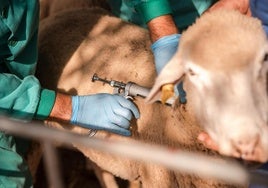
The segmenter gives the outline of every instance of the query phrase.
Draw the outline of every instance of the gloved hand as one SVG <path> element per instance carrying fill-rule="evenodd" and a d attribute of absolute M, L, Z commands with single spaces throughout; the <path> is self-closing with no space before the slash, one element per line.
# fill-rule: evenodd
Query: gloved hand
<path fill-rule="evenodd" d="M 134 117 L 139 119 L 139 112 L 136 106 L 130 101 L 121 96 L 102 93 L 100 94 L 91 95 L 85 96 L 72 96 L 72 112 L 71 123 L 79 125 L 82 127 L 92 129 L 109 131 L 114 133 L 119 134 L 130 137 L 131 133 L 129 129 L 130 125 L 130 120 Z"/>
<path fill-rule="evenodd" d="M 182 35 L 178 34 L 172 34 L 174 35 L 170 35 L 162 37 L 152 44 L 151 49 L 152 49 L 155 61 L 155 65 L 157 73 L 158 74 L 160 73 L 163 68 L 169 61 L 173 56 L 177 50 L 179 42 L 180 36 Z"/>
<path fill-rule="evenodd" d="M 261 20 L 262 24 L 267 36 L 268 36 L 268 1 L 266 0 L 250 0 L 250 8 L 252 15 L 252 16 L 256 17 Z"/>
<path fill-rule="evenodd" d="M 157 73 L 158 75 L 164 67 L 166 65 L 176 52 L 179 44 L 180 34 L 174 34 L 172 35 L 166 36 L 161 38 L 152 44 L 151 48 L 153 52 L 155 60 L 155 65 Z M 186 103 L 186 94 L 184 90 L 183 89 L 183 84 L 182 82 L 178 84 L 177 85 L 174 90 L 176 95 L 179 96 L 180 102 L 181 103 Z"/>

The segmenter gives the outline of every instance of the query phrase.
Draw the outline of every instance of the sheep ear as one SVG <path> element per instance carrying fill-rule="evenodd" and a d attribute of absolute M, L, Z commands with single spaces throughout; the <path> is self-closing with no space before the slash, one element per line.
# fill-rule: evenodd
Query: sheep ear
<path fill-rule="evenodd" d="M 154 85 L 149 94 L 146 98 L 146 102 L 152 103 L 160 99 L 161 97 L 161 87 L 166 84 L 174 84 L 176 83 L 183 77 L 184 73 L 184 68 L 182 60 L 180 57 L 178 51 L 163 69 L 160 73 L 158 77 L 157 77 Z"/>

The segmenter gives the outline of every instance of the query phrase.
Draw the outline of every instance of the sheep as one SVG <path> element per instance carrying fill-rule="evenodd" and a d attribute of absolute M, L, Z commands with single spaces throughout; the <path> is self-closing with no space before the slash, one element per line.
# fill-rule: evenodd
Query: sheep
<path fill-rule="evenodd" d="M 91 78 L 95 72 L 100 76 L 125 82 L 131 81 L 146 87 L 153 87 L 156 77 L 153 58 L 150 48 L 151 44 L 147 30 L 123 21 L 105 10 L 94 8 L 96 9 L 78 9 L 66 11 L 52 15 L 42 21 L 39 30 L 39 60 L 36 75 L 44 87 L 75 95 L 82 95 L 100 93 L 112 93 L 114 88 L 97 82 L 91 82 Z M 95 137 L 111 140 L 119 140 L 126 143 L 130 138 L 149 144 L 157 144 L 176 149 L 182 149 L 195 152 L 201 152 L 213 156 L 220 156 L 217 152 L 205 148 L 197 139 L 198 134 L 204 130 L 201 123 L 208 118 L 207 114 L 202 113 L 203 109 L 217 107 L 212 103 L 201 109 L 193 109 L 193 104 L 200 102 L 200 106 L 205 106 L 205 100 L 198 100 L 204 93 L 194 88 L 192 83 L 185 78 L 184 83 L 188 102 L 184 104 L 177 104 L 171 107 L 156 103 L 147 104 L 141 97 L 134 100 L 140 111 L 141 117 L 136 121 L 132 121 L 132 137 L 125 137 L 102 131 L 96 133 Z M 147 164 L 122 157 L 111 155 L 73 144 L 75 147 L 101 168 L 123 179 L 129 180 L 139 187 L 147 188 L 152 187 L 170 188 L 175 187 L 232 187 L 234 186 L 211 179 L 202 179 L 197 176 L 176 172 L 154 164 Z M 240 20 L 247 19 L 251 24 L 241 25 L 241 31 L 255 27 L 252 34 L 257 42 L 261 41 L 263 34 L 260 30 L 260 23 L 250 18 L 244 18 L 236 13 L 223 11 L 218 13 L 212 13 L 201 19 L 195 24 L 189 32 L 194 29 L 198 30 L 202 29 L 202 22 L 219 15 L 217 27 L 222 31 L 225 29 L 238 31 L 233 24 L 239 25 Z M 212 60 L 226 58 L 233 63 L 232 58 L 240 59 L 234 55 L 230 58 L 224 56 L 231 54 L 228 38 L 224 35 L 217 39 L 222 41 L 214 52 L 215 46 L 210 45 L 214 43 L 202 43 L 205 49 L 201 49 L 199 54 L 193 54 L 195 58 L 203 60 Z M 75 126 L 54 121 L 45 121 L 46 125 L 65 131 L 72 131 L 83 135 L 88 134 L 88 130 Z M 185 31 L 180 44 L 180 49 L 188 49 L 192 46 L 192 50 L 200 49 L 192 43 L 189 48 L 185 45 L 191 42 Z M 267 101 L 262 97 L 264 90 L 259 93 L 254 92 L 262 102 L 257 104 L 263 107 L 261 111 L 264 117 L 267 115 Z M 242 39 L 248 41 L 256 51 L 261 52 L 257 55 L 256 60 L 260 61 L 265 53 L 254 45 L 255 43 L 246 37 Z M 159 81 L 164 73 L 160 74 L 150 96 L 155 96 L 153 92 L 158 91 Z M 232 97 L 234 93 L 223 92 L 221 96 L 225 102 L 227 97 Z M 224 69 L 234 69 L 239 66 L 239 61 L 235 65 L 229 64 Z M 209 71 L 215 71 L 217 66 L 210 67 L 209 63 L 204 67 Z M 261 76 L 258 81 L 258 87 L 263 88 L 264 83 Z M 244 95 L 244 102 L 253 100 L 251 95 Z M 210 56 L 202 56 L 202 52 L 210 49 Z M 220 74 L 215 81 L 224 81 L 225 77 Z M 214 98 L 217 93 L 211 92 L 207 98 Z M 234 20 L 229 23 L 221 20 L 226 19 L 230 17 Z M 250 67 L 256 71 L 252 64 L 247 63 L 244 67 Z M 233 133 L 226 129 L 222 134 L 227 135 Z M 209 126 L 212 119 L 208 119 L 204 126 Z M 266 129 L 262 126 L 264 135 L 260 135 L 260 139 L 265 136 Z M 254 59 L 256 54 L 252 52 L 249 58 Z M 196 117 L 205 117 L 201 121 L 197 121 Z M 239 42 L 232 47 L 241 47 Z M 240 112 L 236 111 L 236 116 L 240 118 Z M 225 108 L 233 109 L 227 103 Z M 213 35 L 209 31 L 203 35 Z M 251 84 L 252 80 L 248 80 L 245 84 Z M 232 111 L 228 112 L 224 115 L 232 115 Z M 208 28 L 214 27 L 215 21 Z M 187 51 L 184 58 L 192 51 Z M 220 115 L 212 114 L 219 119 Z M 237 129 L 238 133 L 245 131 Z M 261 161 L 266 157 L 259 157 Z M 218 52 L 221 47 L 224 51 Z M 205 129 L 211 134 L 210 129 Z M 238 97 L 239 102 L 243 99 Z M 198 79 L 194 77 L 190 79 Z"/>
<path fill-rule="evenodd" d="M 77 1 L 71 0 L 39 0 L 40 8 L 40 17 L 39 15 L 40 20 L 41 20 L 55 13 L 60 13 L 58 12 L 70 9 L 85 7 L 89 8 L 96 7 L 100 7 L 110 11 L 111 9 L 107 1 L 105 0 L 75 0 Z"/>
<path fill-rule="evenodd" d="M 161 95 L 161 87 L 166 84 L 175 83 L 185 77 L 186 87 L 191 87 L 189 94 L 190 100 L 188 106 L 192 105 L 192 110 L 196 112 L 195 116 L 201 126 L 207 131 L 211 138 L 218 146 L 220 154 L 238 157 L 247 160 L 265 162 L 268 158 L 268 122 L 267 78 L 267 57 L 268 49 L 267 40 L 260 23 L 257 19 L 249 18 L 236 12 L 230 12 L 218 11 L 214 13 L 205 15 L 184 33 L 180 42 L 180 48 L 176 54 L 156 80 L 154 87 L 148 97 L 148 101 L 153 100 Z M 191 95 L 196 95 L 199 97 L 190 96 Z"/>

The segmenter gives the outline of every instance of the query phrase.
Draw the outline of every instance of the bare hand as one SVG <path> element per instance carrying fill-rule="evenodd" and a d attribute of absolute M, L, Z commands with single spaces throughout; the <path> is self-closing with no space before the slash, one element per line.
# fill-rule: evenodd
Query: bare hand
<path fill-rule="evenodd" d="M 206 147 L 209 149 L 211 149 L 217 151 L 219 150 L 219 148 L 216 144 L 210 137 L 206 132 L 201 132 L 198 136 L 198 140 Z"/>
<path fill-rule="evenodd" d="M 222 8 L 232 10 L 237 10 L 243 14 L 250 15 L 249 0 L 219 0 L 219 1 L 215 3 L 212 7 L 209 8 L 208 12 L 210 12 L 214 10 L 220 9 Z"/>

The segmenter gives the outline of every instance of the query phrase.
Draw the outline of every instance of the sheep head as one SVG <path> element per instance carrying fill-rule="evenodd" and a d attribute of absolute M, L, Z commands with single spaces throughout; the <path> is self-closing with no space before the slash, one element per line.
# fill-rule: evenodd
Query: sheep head
<path fill-rule="evenodd" d="M 218 145 L 220 154 L 238 157 L 246 160 L 264 162 L 268 160 L 268 111 L 267 88 L 267 69 L 268 65 L 267 58 L 268 51 L 267 40 L 260 21 L 254 18 L 243 15 L 235 11 L 220 10 L 205 14 L 183 33 L 179 45 L 179 49 L 171 60 L 160 73 L 146 101 L 152 102 L 161 96 L 161 87 L 171 83 L 175 84 L 183 79 L 184 83 L 191 86 L 190 89 L 186 89 L 187 96 L 187 101 L 193 105 L 194 113 L 199 123 L 207 132 L 213 141 Z"/>

